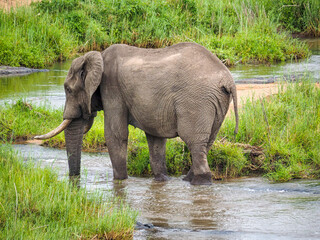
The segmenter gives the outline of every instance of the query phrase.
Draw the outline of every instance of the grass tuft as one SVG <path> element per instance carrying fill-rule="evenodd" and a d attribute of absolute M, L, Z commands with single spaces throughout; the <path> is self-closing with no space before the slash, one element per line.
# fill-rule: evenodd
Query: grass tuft
<path fill-rule="evenodd" d="M 62 181 L 57 181 L 57 174 L 52 169 L 44 168 L 34 164 L 32 160 L 24 161 L 8 146 L 0 144 L 0 239 L 35 239 L 40 237 L 44 239 L 132 239 L 136 216 L 137 214 L 125 205 L 116 204 L 109 198 L 98 193 L 89 193 L 83 189 L 74 186 L 66 180 Z"/>

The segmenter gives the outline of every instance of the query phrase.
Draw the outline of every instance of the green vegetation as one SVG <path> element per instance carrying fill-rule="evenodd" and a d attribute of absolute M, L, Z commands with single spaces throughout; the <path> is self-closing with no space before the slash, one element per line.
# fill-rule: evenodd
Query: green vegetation
<path fill-rule="evenodd" d="M 77 46 L 77 40 L 68 32 L 67 28 L 61 27 L 59 23 L 54 21 L 49 13 L 42 13 L 38 12 L 32 7 L 21 7 L 9 12 L 4 12 L 0 10 L 0 65 L 19 66 L 35 67 L 42 68 L 59 60 L 64 60 L 71 57 L 75 53 Z"/>
<path fill-rule="evenodd" d="M 0 138 L 1 141 L 15 141 L 31 139 L 38 131 L 46 131 L 51 128 L 52 129 L 59 125 L 62 119 L 62 110 L 55 110 L 50 108 L 46 109 L 45 107 L 35 107 L 21 100 L 19 100 L 13 105 L 6 104 L 0 111 L 0 121 L 1 125 Z"/>
<path fill-rule="evenodd" d="M 15 66 L 43 67 L 55 61 L 72 57 L 75 53 L 91 50 L 101 50 L 114 43 L 123 43 L 143 47 L 162 47 L 183 41 L 193 41 L 205 46 L 213 52 L 229 66 L 236 63 L 281 61 L 306 57 L 309 53 L 306 45 L 291 37 L 288 32 L 300 32 L 315 36 L 320 36 L 320 3 L 316 0 L 281 0 L 277 1 L 267 0 L 257 0 L 235 1 L 223 0 L 213 1 L 205 0 L 201 1 L 193 0 L 161 0 L 157 1 L 139 0 L 49 0 L 44 0 L 28 6 L 14 9 L 8 12 L 0 11 L 0 64 Z"/>
<path fill-rule="evenodd" d="M 97 193 L 91 193 L 89 195 L 85 189 L 75 187 L 67 181 L 57 181 L 57 175 L 50 169 L 34 165 L 31 161 L 23 162 L 9 146 L 0 144 L 0 239 L 46 239 L 131 239 L 133 235 L 133 231 L 135 223 L 136 213 L 121 204 L 116 204 L 105 196 Z"/>
<path fill-rule="evenodd" d="M 240 109 L 240 119 L 239 132 L 235 140 L 233 133 L 235 123 L 233 114 L 228 115 L 220 131 L 217 139 L 208 155 L 208 162 L 216 179 L 235 177 L 254 174 L 264 174 L 270 179 L 276 181 L 287 181 L 294 178 L 320 178 L 320 154 L 318 150 L 320 146 L 320 89 L 307 77 L 300 82 L 279 85 L 279 94 L 271 96 L 267 99 L 255 101 L 251 99 L 244 103 Z M 44 107 L 33 107 L 21 101 L 13 105 L 6 105 L 0 112 L 0 141 L 15 141 L 21 139 L 29 139 L 35 135 L 42 134 L 56 127 L 61 122 L 62 110 L 49 110 Z M 130 126 L 128 154 L 128 170 L 131 175 L 142 176 L 151 176 L 151 170 L 147 142 L 143 132 Z M 167 167 L 170 175 L 180 175 L 187 172 L 191 165 L 191 158 L 190 153 L 183 142 L 179 138 L 167 140 Z M 104 145 L 103 115 L 101 111 L 96 118 L 94 126 L 85 137 L 83 145 L 84 150 L 91 151 L 102 150 Z M 63 147 L 64 143 L 63 133 L 45 143 L 45 145 Z"/>
<path fill-rule="evenodd" d="M 62 121 L 63 109 L 53 109 L 49 106 L 33 106 L 20 99 L 14 105 L 6 104 L 0 111 L 0 121 L 1 125 L 0 130 L 0 142 L 18 142 L 32 139 L 33 136 L 48 132 L 57 127 Z M 98 117 L 95 118 L 95 123 L 90 131 L 85 136 L 83 146 L 84 150 L 91 151 L 100 151 L 104 149 L 105 141 L 104 139 L 103 120 L 102 112 L 99 112 Z M 64 133 L 57 135 L 57 137 L 48 140 L 43 144 L 53 147 L 61 148 L 65 146 Z"/>
<path fill-rule="evenodd" d="M 240 119 L 239 132 L 235 141 L 261 147 L 263 147 L 265 156 L 255 160 L 253 168 L 259 167 L 271 179 L 277 181 L 287 181 L 294 178 L 320 178 L 320 137 L 319 133 L 320 127 L 320 88 L 307 78 L 302 81 L 290 84 L 282 84 L 279 88 L 279 93 L 267 99 L 261 99 L 258 101 L 248 100 L 240 110 Z M 227 136 L 228 139 L 232 140 L 232 132 L 233 120 L 228 118 L 219 134 L 220 136 Z"/>

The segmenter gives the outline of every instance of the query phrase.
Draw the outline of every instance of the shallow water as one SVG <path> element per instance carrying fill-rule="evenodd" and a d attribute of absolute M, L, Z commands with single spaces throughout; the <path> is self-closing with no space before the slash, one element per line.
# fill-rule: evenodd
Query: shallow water
<path fill-rule="evenodd" d="M 18 99 L 25 99 L 27 102 L 32 103 L 39 105 L 48 104 L 56 108 L 64 106 L 65 100 L 65 95 L 64 91 L 63 86 L 64 81 L 71 64 L 71 60 L 63 63 L 57 63 L 51 67 L 49 72 L 45 72 L 33 73 L 28 75 L 20 76 L 14 76 L 0 77 L 0 104 L 3 104 L 5 102 L 9 102 L 15 101 Z"/>
<path fill-rule="evenodd" d="M 83 153 L 81 186 L 86 188 L 90 191 L 97 190 L 113 194 L 121 198 L 133 208 L 139 211 L 138 222 L 153 224 L 155 228 L 135 231 L 134 239 L 320 239 L 320 180 L 303 180 L 277 184 L 272 184 L 262 178 L 245 178 L 227 181 L 217 181 L 211 186 L 193 186 L 182 180 L 182 177 L 173 177 L 169 182 L 159 183 L 150 178 L 141 178 L 133 177 L 121 182 L 112 180 L 112 171 L 110 159 L 107 153 Z M 14 145 L 15 149 L 19 150 L 24 157 L 33 156 L 35 160 L 43 165 L 55 168 L 58 172 L 60 178 L 66 177 L 68 169 L 66 151 L 42 147 L 35 145 Z"/>
<path fill-rule="evenodd" d="M 312 52 L 310 58 L 297 61 L 290 61 L 281 63 L 273 64 L 266 64 L 254 65 L 250 64 L 246 65 L 238 65 L 234 67 L 230 68 L 230 70 L 236 82 L 243 79 L 267 78 L 267 79 L 280 77 L 284 75 L 295 76 L 307 75 L 314 78 L 316 81 L 320 80 L 320 38 L 314 38 L 312 39 L 305 39 L 309 46 Z"/>

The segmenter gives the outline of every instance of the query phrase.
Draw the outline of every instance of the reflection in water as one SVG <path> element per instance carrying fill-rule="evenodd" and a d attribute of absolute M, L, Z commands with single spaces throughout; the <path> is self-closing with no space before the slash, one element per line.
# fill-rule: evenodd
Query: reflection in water
<path fill-rule="evenodd" d="M 261 178 L 247 178 L 228 181 L 217 181 L 211 186 L 193 186 L 179 178 L 172 177 L 171 181 L 164 183 L 155 182 L 152 178 L 143 178 L 131 177 L 124 181 L 113 181 L 111 163 L 107 153 L 93 154 L 83 153 L 82 162 L 82 174 L 80 185 L 90 191 L 98 190 L 118 197 L 135 209 L 139 212 L 138 222 L 151 223 L 156 227 L 150 230 L 136 230 L 134 239 L 280 239 L 320 239 L 320 180 L 293 181 L 288 183 L 272 184 Z M 29 145 L 14 145 L 25 156 L 34 156 L 35 161 L 40 161 L 42 165 L 56 168 L 61 178 L 67 177 L 67 160 L 66 151 Z"/>
<path fill-rule="evenodd" d="M 312 54 L 316 55 L 320 55 L 320 38 L 311 38 L 309 39 L 305 39 L 305 40 L 307 43 L 312 52 Z"/>
<path fill-rule="evenodd" d="M 216 209 L 216 202 L 219 201 L 219 197 L 213 192 L 210 193 L 207 188 L 199 187 L 201 188 L 196 188 L 192 189 L 192 195 L 190 196 L 192 200 L 192 205 L 190 213 L 191 218 L 190 223 L 193 229 L 208 229 L 219 230 L 219 224 L 224 217 L 223 212 Z"/>
<path fill-rule="evenodd" d="M 124 203 L 126 203 L 127 195 L 126 190 L 127 186 L 127 182 L 125 181 L 120 181 L 114 180 L 113 183 L 113 190 L 112 188 L 114 196 L 122 200 L 123 200 Z"/>

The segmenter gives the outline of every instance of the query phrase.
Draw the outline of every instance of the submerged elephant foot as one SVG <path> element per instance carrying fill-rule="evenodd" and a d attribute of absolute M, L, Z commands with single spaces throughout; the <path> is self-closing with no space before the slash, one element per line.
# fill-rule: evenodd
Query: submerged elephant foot
<path fill-rule="evenodd" d="M 188 173 L 183 179 L 185 181 L 191 182 L 194 177 L 194 175 L 193 171 L 190 170 Z"/>
<path fill-rule="evenodd" d="M 191 181 L 191 184 L 194 185 L 211 185 L 212 183 L 212 176 L 211 172 L 209 172 L 204 174 L 194 175 L 194 176 Z"/>
<path fill-rule="evenodd" d="M 154 180 L 157 181 L 162 182 L 171 180 L 170 179 L 170 177 L 168 175 L 164 174 L 160 174 L 160 175 L 155 176 Z"/>
<path fill-rule="evenodd" d="M 113 180 L 123 180 L 128 179 L 128 176 L 118 176 L 113 178 L 115 179 Z"/>
<path fill-rule="evenodd" d="M 125 173 L 118 173 L 114 172 L 113 175 L 113 179 L 116 180 L 123 180 L 128 179 L 128 175 L 125 171 Z"/>

